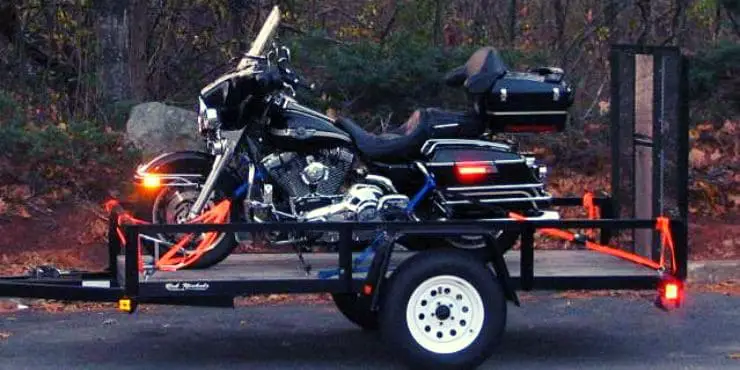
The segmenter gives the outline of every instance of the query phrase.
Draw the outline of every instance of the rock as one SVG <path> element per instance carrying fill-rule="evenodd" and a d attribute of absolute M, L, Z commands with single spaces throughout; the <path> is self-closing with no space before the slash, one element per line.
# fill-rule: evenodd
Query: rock
<path fill-rule="evenodd" d="M 157 102 L 149 102 L 136 105 L 132 109 L 126 125 L 126 140 L 142 151 L 145 158 L 151 158 L 164 152 L 186 150 L 205 150 L 205 144 L 197 131 L 197 112 L 167 105 Z"/>

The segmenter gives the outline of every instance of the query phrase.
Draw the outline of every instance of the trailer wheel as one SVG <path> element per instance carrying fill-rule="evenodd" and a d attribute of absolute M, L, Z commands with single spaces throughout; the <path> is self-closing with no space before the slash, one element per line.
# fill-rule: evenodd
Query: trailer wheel
<path fill-rule="evenodd" d="M 410 258 L 394 271 L 392 281 L 388 284 L 380 315 L 380 329 L 385 341 L 396 351 L 400 351 L 408 363 L 420 368 L 471 368 L 479 365 L 491 355 L 502 338 L 505 326 L 507 310 L 504 293 L 496 278 L 482 260 L 465 251 L 447 250 L 433 250 L 420 253 Z"/>
<path fill-rule="evenodd" d="M 343 294 L 332 294 L 333 300 L 339 311 L 350 321 L 364 330 L 372 331 L 377 330 L 379 326 L 378 313 L 370 309 L 370 305 L 357 293 L 345 293 Z"/>

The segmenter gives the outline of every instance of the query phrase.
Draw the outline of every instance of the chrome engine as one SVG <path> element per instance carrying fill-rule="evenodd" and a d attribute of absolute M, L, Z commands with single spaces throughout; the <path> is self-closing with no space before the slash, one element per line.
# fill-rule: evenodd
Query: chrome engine
<path fill-rule="evenodd" d="M 351 168 L 354 158 L 353 152 L 345 148 L 323 149 L 314 155 L 304 156 L 294 152 L 287 152 L 272 154 L 265 157 L 261 162 L 264 167 L 268 172 L 273 181 L 291 197 L 303 197 L 316 194 L 325 195 L 334 195 L 338 193 L 345 180 L 347 174 Z"/>
<path fill-rule="evenodd" d="M 279 187 L 287 197 L 288 204 L 282 204 L 279 208 L 284 209 L 281 214 L 297 221 L 310 222 L 354 221 L 364 222 L 385 220 L 389 221 L 406 219 L 406 211 L 409 201 L 407 196 L 399 194 L 388 194 L 390 180 L 377 176 L 367 176 L 364 181 L 350 185 L 348 190 L 342 193 L 342 188 L 352 167 L 354 155 L 344 147 L 320 151 L 313 155 L 304 156 L 293 152 L 287 152 L 269 155 L 262 160 L 262 164 L 268 172 L 273 183 Z M 337 233 L 323 233 L 320 239 L 327 241 L 336 241 Z M 364 239 L 363 233 L 356 233 L 356 238 Z"/>
<path fill-rule="evenodd" d="M 300 219 L 307 222 L 328 221 L 355 221 L 364 222 L 386 220 L 396 220 L 405 216 L 405 210 L 408 205 L 409 199 L 407 196 L 398 194 L 384 195 L 382 190 L 378 186 L 367 184 L 354 184 L 346 194 L 337 202 L 330 205 L 314 209 L 301 215 Z"/>

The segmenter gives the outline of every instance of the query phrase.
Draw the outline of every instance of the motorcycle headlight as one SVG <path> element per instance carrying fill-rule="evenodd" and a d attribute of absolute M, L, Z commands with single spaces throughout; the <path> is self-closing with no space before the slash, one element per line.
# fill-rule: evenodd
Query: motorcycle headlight
<path fill-rule="evenodd" d="M 216 130 L 220 127 L 220 123 L 217 110 L 212 108 L 207 108 L 207 107 L 202 100 L 199 100 L 198 128 L 198 130 L 202 135 Z"/>

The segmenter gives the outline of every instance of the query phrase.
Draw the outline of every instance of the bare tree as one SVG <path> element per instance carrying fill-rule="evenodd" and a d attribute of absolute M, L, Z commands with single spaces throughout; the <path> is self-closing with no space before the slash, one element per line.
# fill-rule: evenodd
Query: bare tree
<path fill-rule="evenodd" d="M 128 100 L 133 96 L 129 68 L 129 0 L 100 0 L 95 2 L 96 24 L 96 34 L 98 39 L 100 55 L 100 61 L 98 65 L 97 74 L 105 99 L 108 103 Z"/>

